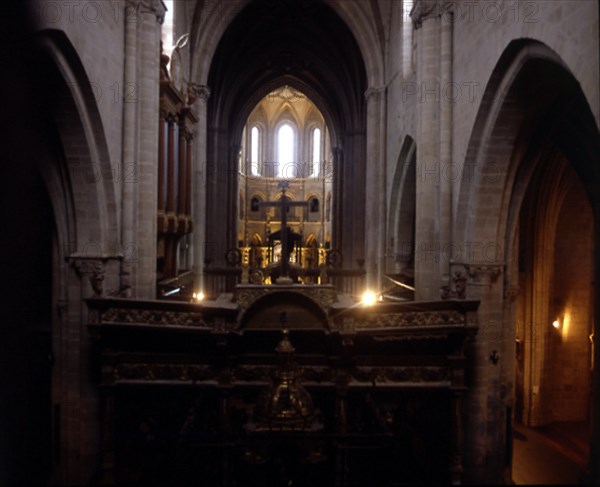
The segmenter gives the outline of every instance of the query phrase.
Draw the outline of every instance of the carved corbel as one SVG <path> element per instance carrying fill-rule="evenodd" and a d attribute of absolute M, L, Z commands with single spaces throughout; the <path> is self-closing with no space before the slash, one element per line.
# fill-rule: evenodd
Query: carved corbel
<path fill-rule="evenodd" d="M 439 0 L 415 0 L 414 6 L 410 15 L 414 26 L 415 30 L 421 27 L 424 21 L 431 18 L 434 18 L 439 15 L 440 11 L 440 7 Z"/>
<path fill-rule="evenodd" d="M 486 285 L 490 285 L 496 282 L 498 278 L 501 273 L 502 267 L 501 265 L 482 264 L 467 264 L 466 267 L 468 274 L 471 278 L 474 283 Z"/>
<path fill-rule="evenodd" d="M 211 90 L 208 86 L 195 83 L 188 83 L 188 105 L 192 105 L 198 98 L 204 103 L 206 103 L 211 94 Z"/>
<path fill-rule="evenodd" d="M 79 276 L 83 278 L 88 277 L 93 293 L 95 297 L 100 297 L 104 296 L 104 288 L 103 283 L 106 271 L 106 259 L 90 258 L 83 258 L 79 257 L 74 259 L 74 266 Z"/>
<path fill-rule="evenodd" d="M 454 272 L 449 285 L 442 286 L 440 290 L 441 294 L 441 299 L 445 300 L 448 299 L 466 299 L 466 286 L 467 278 L 464 271 L 454 271 Z"/>

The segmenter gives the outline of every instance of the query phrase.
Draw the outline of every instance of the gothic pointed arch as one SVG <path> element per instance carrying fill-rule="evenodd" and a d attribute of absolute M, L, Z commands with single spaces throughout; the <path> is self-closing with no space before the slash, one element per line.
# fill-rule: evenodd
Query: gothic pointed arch
<path fill-rule="evenodd" d="M 7 198 L 6 212 L 18 215 L 19 225 L 11 229 L 17 249 L 4 251 L 19 266 L 19 274 L 14 280 L 8 271 L 5 277 L 12 287 L 10 303 L 4 308 L 5 336 L 11 336 L 11 348 L 19 352 L 14 358 L 10 352 L 5 358 L 9 363 L 19 363 L 14 376 L 19 385 L 15 395 L 10 384 L 5 391 L 20 408 L 11 417 L 18 432 L 13 444 L 12 427 L 5 432 L 3 440 L 10 442 L 14 463 L 19 466 L 31 462 L 37 465 L 33 472 L 12 472 L 12 465 L 2 476 L 15 474 L 10 481 L 25 485 L 42 485 L 47 483 L 51 472 L 57 473 L 56 458 L 67 458 L 75 447 L 78 457 L 94 463 L 99 452 L 99 433 L 96 420 L 99 410 L 90 375 L 90 339 L 86 327 L 88 316 L 84 299 L 119 289 L 118 269 L 120 256 L 117 200 L 108 147 L 96 97 L 79 54 L 64 32 L 52 29 L 42 30 L 30 35 L 25 26 L 20 26 L 19 53 L 6 76 L 19 81 L 8 91 L 2 91 L 4 109 L 15 104 L 6 97 L 17 97 L 20 113 L 9 124 L 20 134 L 2 147 L 11 173 L 4 194 Z M 87 479 L 91 469 L 77 465 L 78 479 Z M 63 479 L 75 479 L 74 469 L 64 464 Z M 57 414 L 53 422 L 49 411 L 61 409 L 60 422 Z M 80 444 L 80 435 L 87 440 Z"/>
<path fill-rule="evenodd" d="M 572 160 L 575 170 L 586 184 L 591 198 L 596 198 L 593 186 L 600 178 L 600 165 L 588 163 L 598 156 L 593 155 L 598 143 L 598 129 L 584 94 L 569 69 L 553 50 L 540 42 L 528 39 L 521 39 L 510 42 L 499 60 L 488 82 L 471 135 L 462 171 L 457 201 L 457 224 L 458 236 L 466 240 L 475 238 L 496 240 L 499 233 L 505 226 L 508 219 L 508 203 L 520 161 L 526 160 L 523 142 L 531 140 L 535 145 L 529 152 L 537 150 L 547 141 L 550 133 L 561 133 L 556 142 Z M 537 88 L 537 97 L 528 90 L 531 75 L 541 79 L 548 92 Z M 492 222 L 482 214 L 492 208 L 498 212 L 499 220 Z M 530 110 L 510 110 L 515 105 L 524 108 L 527 103 Z M 485 194 L 485 210 L 481 200 Z"/>
<path fill-rule="evenodd" d="M 93 89 L 77 53 L 64 33 L 60 31 L 46 30 L 39 33 L 37 41 L 41 57 L 40 61 L 50 75 L 48 80 L 59 102 L 53 105 L 50 116 L 63 149 L 65 168 L 51 173 L 43 168 L 49 180 L 51 197 L 57 191 L 67 190 L 71 196 L 52 198 L 54 204 L 63 206 L 66 201 L 73 206 L 54 209 L 60 221 L 64 218 L 65 232 L 61 238 L 76 246 L 69 251 L 84 253 L 86 248 L 100 256 L 118 251 L 115 190 L 113 183 L 113 172 L 103 127 Z"/>
<path fill-rule="evenodd" d="M 353 35 L 344 22 L 327 3 L 305 1 L 272 3 L 259 1 L 246 5 L 232 20 L 224 31 L 212 58 L 207 83 L 212 90 L 207 107 L 208 136 L 207 141 L 207 160 L 214 161 L 214 182 L 222 181 L 219 192 L 215 192 L 216 184 L 207 184 L 207 207 L 211 209 L 207 217 L 207 228 L 217 229 L 225 247 L 235 245 L 232 230 L 235 219 L 235 206 L 226 203 L 236 191 L 237 181 L 229 167 L 234 164 L 233 159 L 249 114 L 261 99 L 279 86 L 288 85 L 308 96 L 322 113 L 330 132 L 331 145 L 337 148 L 333 163 L 334 195 L 338 195 L 333 203 L 333 211 L 344 223 L 337 226 L 332 237 L 350 261 L 364 256 L 364 220 L 362 216 L 365 195 L 366 147 L 366 102 L 364 94 L 367 87 L 366 71 L 360 49 Z M 344 194 L 335 192 L 335 187 L 343 184 Z M 309 30 L 312 36 L 304 35 Z"/>
<path fill-rule="evenodd" d="M 504 397 L 496 397 L 494 407 L 501 412 L 501 421 L 512 424 L 515 406 L 520 420 L 547 421 L 542 398 L 550 388 L 546 351 L 552 349 L 552 335 L 548 329 L 555 314 L 563 314 L 568 307 L 564 298 L 566 287 L 561 290 L 554 271 L 562 268 L 556 254 L 549 251 L 552 246 L 564 246 L 564 236 L 558 231 L 557 218 L 564 222 L 569 218 L 562 200 L 574 194 L 566 189 L 568 180 L 575 178 L 579 181 L 579 203 L 589 208 L 588 228 L 594 226 L 590 244 L 596 256 L 592 272 L 596 280 L 600 274 L 600 265 L 598 241 L 600 198 L 596 189 L 600 183 L 600 134 L 590 107 L 579 83 L 563 60 L 545 44 L 529 39 L 511 41 L 500 58 L 486 87 L 473 128 L 461 174 L 455 221 L 455 237 L 460 265 L 456 268 L 467 272 L 467 297 L 482 299 L 478 319 L 494 322 L 496 351 L 507 357 L 518 356 L 504 365 L 505 374 L 519 382 L 519 356 L 526 356 L 528 380 L 517 386 Z M 485 412 L 490 404 L 490 387 L 475 387 L 469 398 L 472 404 L 482 404 Z M 592 377 L 591 402 L 596 401 L 600 394 L 600 378 L 596 367 Z M 475 432 L 485 419 L 480 417 L 470 420 L 467 436 L 472 442 Z M 485 361 L 486 351 L 482 343 L 473 350 L 480 361 Z M 492 303 L 504 303 L 503 311 L 494 318 L 491 313 Z M 596 288 L 591 313 L 597 313 L 600 296 Z M 595 459 L 591 457 L 589 463 L 593 479 L 598 477 Z M 578 288 L 565 274 L 562 285 Z M 573 221 L 586 213 L 585 209 L 571 214 Z M 593 412 L 592 424 L 597 424 L 597 412 Z M 478 245 L 467 252 L 468 242 Z M 591 452 L 598 451 L 592 439 Z M 567 349 L 561 353 L 565 365 Z M 574 249 L 561 260 L 570 259 Z M 579 338 L 584 344 L 588 341 L 585 335 Z M 582 228 L 572 235 L 579 238 Z M 591 433 L 591 438 L 597 438 L 597 431 Z M 597 330 L 598 319 L 592 318 Z M 576 360 L 586 356 L 582 351 Z M 519 399 L 519 389 L 524 392 Z"/>

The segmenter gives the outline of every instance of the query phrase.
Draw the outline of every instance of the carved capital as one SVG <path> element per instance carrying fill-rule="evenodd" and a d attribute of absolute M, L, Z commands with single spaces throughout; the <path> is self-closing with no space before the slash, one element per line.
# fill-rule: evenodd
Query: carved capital
<path fill-rule="evenodd" d="M 103 283 L 106 271 L 106 259 L 85 258 L 79 257 L 72 260 L 74 265 L 74 266 L 79 276 L 83 278 L 87 277 L 89 280 L 95 296 L 99 297 L 104 295 L 104 290 Z"/>
<path fill-rule="evenodd" d="M 411 18 L 413 22 L 415 29 L 420 28 L 423 22 L 431 18 L 435 18 L 439 14 L 440 10 L 439 0 L 416 0 L 413 9 L 411 13 Z"/>
<path fill-rule="evenodd" d="M 441 299 L 445 300 L 450 298 L 457 299 L 465 299 L 466 295 L 466 284 L 467 278 L 464 271 L 454 271 L 454 272 L 450 280 L 450 284 L 442 287 L 441 290 Z"/>
<path fill-rule="evenodd" d="M 149 13 L 155 15 L 158 23 L 162 24 L 164 21 L 166 11 L 166 7 L 162 0 L 141 0 L 133 3 L 139 5 L 139 12 L 143 14 L 144 13 Z"/>
<path fill-rule="evenodd" d="M 500 265 L 482 264 L 467 264 L 466 268 L 469 275 L 472 279 L 474 283 L 485 284 L 491 284 L 496 282 L 498 277 L 501 274 L 502 266 Z"/>
<path fill-rule="evenodd" d="M 205 85 L 201 85 L 196 83 L 190 83 L 188 86 L 188 96 L 190 106 L 196 99 L 200 99 L 205 104 L 210 96 L 211 92 L 209 87 Z"/>

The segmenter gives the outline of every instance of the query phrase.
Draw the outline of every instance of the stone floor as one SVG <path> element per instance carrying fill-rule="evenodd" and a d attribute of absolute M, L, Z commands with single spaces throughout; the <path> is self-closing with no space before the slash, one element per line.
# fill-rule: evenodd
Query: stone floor
<path fill-rule="evenodd" d="M 515 424 L 514 431 L 513 456 L 513 473 L 512 477 L 515 484 L 548 484 L 575 485 L 580 484 L 584 473 L 589 453 L 589 430 L 586 423 L 557 423 L 541 428 L 527 428 L 521 425 Z"/>

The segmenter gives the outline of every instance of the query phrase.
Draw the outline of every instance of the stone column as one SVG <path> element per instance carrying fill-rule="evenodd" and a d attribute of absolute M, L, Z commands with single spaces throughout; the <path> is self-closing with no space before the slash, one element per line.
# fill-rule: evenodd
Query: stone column
<path fill-rule="evenodd" d="M 457 171 L 452 163 L 453 109 L 453 52 L 453 2 L 444 2 L 441 6 L 441 40 L 440 51 L 441 55 L 440 110 L 440 143 L 439 147 L 440 175 L 440 212 L 439 216 L 440 234 L 440 276 L 443 281 L 439 284 L 447 285 L 450 281 L 450 264 L 452 244 L 453 200 L 453 184 L 459 180 Z"/>
<path fill-rule="evenodd" d="M 175 219 L 175 187 L 176 183 L 175 178 L 175 129 L 177 122 L 176 116 L 172 114 L 167 114 L 168 128 L 168 141 L 167 148 L 168 146 L 167 159 L 167 195 L 166 214 L 167 220 L 174 221 Z"/>
<path fill-rule="evenodd" d="M 159 119 L 159 158 L 158 165 L 159 163 L 158 176 L 158 212 L 164 216 L 165 209 L 166 209 L 164 190 L 166 182 L 164 177 L 165 173 L 165 165 L 167 162 L 165 158 L 165 138 L 166 134 L 165 129 L 166 118 L 167 114 L 161 109 Z"/>
<path fill-rule="evenodd" d="M 156 296 L 156 246 L 157 224 L 156 220 L 158 168 L 159 85 L 160 69 L 160 28 L 164 19 L 165 7 L 161 0 L 142 0 L 139 6 L 139 22 L 138 31 L 140 43 L 138 47 L 139 67 L 138 85 L 139 89 L 138 112 L 139 119 L 138 188 L 137 217 L 138 224 L 137 233 L 137 280 L 135 292 L 136 297 L 150 299 Z"/>
<path fill-rule="evenodd" d="M 385 149 L 386 131 L 386 87 L 380 87 L 367 89 L 365 94 L 367 102 L 367 148 L 365 221 L 367 288 L 378 291 L 382 285 L 382 274 L 385 268 L 386 216 L 386 187 L 385 182 L 386 166 L 386 153 Z"/>
<path fill-rule="evenodd" d="M 65 473 L 64 483 L 84 484 L 88 483 L 97 465 L 99 455 L 98 406 L 97 390 L 90 366 L 91 354 L 91 344 L 88 331 L 88 309 L 84 299 L 104 296 L 104 282 L 106 274 L 108 258 L 91 258 L 80 256 L 73 256 L 69 259 L 72 267 L 69 291 L 69 302 L 78 304 L 70 306 L 63 327 L 62 354 L 67 373 L 63 378 L 65 390 L 61 395 L 61 437 L 62 448 L 66 448 L 66 464 L 61 466 Z"/>
<path fill-rule="evenodd" d="M 207 104 L 210 94 L 210 90 L 207 86 L 199 85 L 191 85 L 197 97 L 196 106 L 198 121 L 196 128 L 194 148 L 195 152 L 192 183 L 193 185 L 191 194 L 192 200 L 192 219 L 194 223 L 193 232 L 193 263 L 192 268 L 194 275 L 194 287 L 196 291 L 202 290 L 204 285 L 203 275 L 206 237 L 205 233 L 206 223 L 206 192 L 207 148 Z"/>
<path fill-rule="evenodd" d="M 191 209 L 192 187 L 192 173 L 193 143 L 194 137 L 192 133 L 186 133 L 186 188 L 185 209 L 185 213 L 186 217 L 191 218 Z"/>
<path fill-rule="evenodd" d="M 469 279 L 467 285 L 467 298 L 481 301 L 478 314 L 479 329 L 474 342 L 470 346 L 470 354 L 473 366 L 470 387 L 466 396 L 467 408 L 465 465 L 468 469 L 470 483 L 486 484 L 497 482 L 503 478 L 503 467 L 500 460 L 503 456 L 503 450 L 499 451 L 499 445 L 503 445 L 505 424 L 503 420 L 504 412 L 500 395 L 500 374 L 505 361 L 515 358 L 498 355 L 492 358 L 494 350 L 501 351 L 501 336 L 502 310 L 504 298 L 503 281 L 499 278 L 503 266 L 471 263 L 465 266 Z"/>
<path fill-rule="evenodd" d="M 343 163 L 343 150 L 338 147 L 332 147 L 333 163 L 333 179 L 331 192 L 332 196 L 331 205 L 329 211 L 329 219 L 332 230 L 332 247 L 338 249 L 342 248 L 342 231 L 344 220 L 344 215 L 342 211 L 342 207 L 344 188 L 342 175 Z M 327 212 L 327 206 L 325 206 L 325 212 Z M 327 205 L 327 200 L 324 204 Z"/>
<path fill-rule="evenodd" d="M 334 170 L 334 181 L 339 185 L 334 190 L 336 201 L 340 205 L 335 205 L 332 221 L 342 217 L 341 223 L 336 225 L 339 230 L 338 239 L 333 246 L 343 252 L 343 267 L 352 268 L 356 266 L 356 259 L 365 259 L 365 238 L 366 234 L 365 209 L 367 152 L 366 147 L 366 133 L 362 129 L 344 134 L 343 150 L 338 153 L 338 163 Z"/>
<path fill-rule="evenodd" d="M 136 179 L 125 178 L 125 174 L 130 174 L 131 167 L 135 168 L 134 176 L 138 176 L 137 169 L 137 142 L 138 134 L 136 120 L 138 105 L 138 98 L 124 99 L 123 108 L 123 151 L 121 172 L 122 204 L 121 234 L 123 258 L 121 272 L 121 294 L 127 297 L 132 295 L 137 278 L 137 266 L 136 251 L 138 246 L 137 241 L 137 222 L 136 213 L 137 189 Z M 137 86 L 138 72 L 138 23 L 133 21 L 125 21 L 125 32 L 124 87 Z M 135 19 L 139 5 L 139 0 L 130 0 L 125 4 L 124 19 Z"/>
<path fill-rule="evenodd" d="M 440 202 L 440 166 L 439 151 L 440 129 L 440 38 L 439 5 L 437 1 L 417 0 L 412 15 L 417 37 L 417 115 L 418 119 L 417 136 L 415 251 L 415 300 L 437 300 L 440 296 Z"/>

